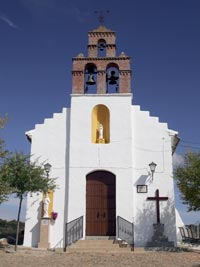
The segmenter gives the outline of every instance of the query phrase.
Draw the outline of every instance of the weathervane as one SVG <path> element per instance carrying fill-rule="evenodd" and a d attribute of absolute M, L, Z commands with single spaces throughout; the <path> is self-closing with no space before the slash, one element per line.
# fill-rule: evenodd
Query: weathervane
<path fill-rule="evenodd" d="M 103 11 L 104 10 L 100 10 L 98 11 L 94 11 L 94 13 L 98 15 L 98 19 L 101 25 L 102 24 L 104 23 L 105 15 L 106 14 L 110 13 L 110 11 L 109 10 Z"/>

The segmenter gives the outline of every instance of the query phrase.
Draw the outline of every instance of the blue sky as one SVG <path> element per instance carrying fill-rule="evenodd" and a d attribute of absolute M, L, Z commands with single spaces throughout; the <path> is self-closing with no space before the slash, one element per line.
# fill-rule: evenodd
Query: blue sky
<path fill-rule="evenodd" d="M 29 153 L 30 145 L 26 139 L 25 132 L 34 128 L 35 124 L 42 123 L 45 118 L 52 117 L 54 112 L 61 112 L 62 108 L 70 105 L 71 80 L 71 58 L 82 52 L 87 56 L 87 32 L 100 26 L 94 10 L 110 10 L 105 19 L 105 26 L 117 32 L 117 55 L 123 51 L 132 58 L 132 81 L 133 103 L 141 106 L 141 110 L 149 110 L 152 116 L 158 116 L 161 122 L 168 122 L 169 128 L 178 131 L 181 141 L 177 150 L 177 154 L 181 154 L 191 149 L 197 150 L 200 146 L 200 126 L 199 122 L 200 110 L 199 100 L 200 94 L 200 0 L 126 0 L 122 1 L 58 0 L 0 0 L 0 116 L 8 113 L 9 119 L 5 129 L 0 131 L 0 135 L 6 142 L 6 147 L 10 150 L 17 150 Z M 12 219 L 17 217 L 16 201 L 12 198 L 9 202 L 0 206 L 0 218 Z M 179 195 L 176 191 L 176 204 L 184 221 L 190 223 L 199 220 L 200 213 L 187 213 L 185 206 L 180 203 Z M 25 202 L 22 213 L 22 220 L 25 215 Z M 175 158 L 179 161 L 180 155 Z"/>

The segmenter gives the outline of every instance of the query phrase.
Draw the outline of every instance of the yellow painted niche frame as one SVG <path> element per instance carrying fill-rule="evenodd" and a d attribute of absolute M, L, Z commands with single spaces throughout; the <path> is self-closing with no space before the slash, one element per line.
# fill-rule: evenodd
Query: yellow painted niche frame
<path fill-rule="evenodd" d="M 110 143 L 110 112 L 107 106 L 106 106 L 102 104 L 98 104 L 92 109 L 91 122 L 91 141 L 92 143 L 105 144 Z M 103 126 L 103 138 L 101 139 L 99 139 L 99 125 L 102 124 Z"/>
<path fill-rule="evenodd" d="M 51 217 L 51 215 L 53 211 L 53 191 L 51 190 L 48 191 L 48 196 L 50 200 L 49 206 L 48 209 L 48 215 L 50 219 Z M 42 218 L 44 214 L 44 207 L 43 203 L 46 193 L 43 193 L 42 196 Z"/>

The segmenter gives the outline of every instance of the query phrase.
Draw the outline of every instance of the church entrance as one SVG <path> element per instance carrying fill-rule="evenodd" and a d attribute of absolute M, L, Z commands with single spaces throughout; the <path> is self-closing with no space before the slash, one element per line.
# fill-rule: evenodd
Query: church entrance
<path fill-rule="evenodd" d="M 116 236 L 116 192 L 115 179 L 115 175 L 109 172 L 105 171 L 96 171 L 91 173 L 86 176 L 86 236 Z"/>

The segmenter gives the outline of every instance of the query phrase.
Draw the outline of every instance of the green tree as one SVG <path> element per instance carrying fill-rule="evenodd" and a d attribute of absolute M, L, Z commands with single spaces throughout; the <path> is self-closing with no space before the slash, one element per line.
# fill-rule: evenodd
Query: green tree
<path fill-rule="evenodd" d="M 5 159 L 3 164 L 0 170 L 0 175 L 3 179 L 7 180 L 9 184 L 12 189 L 12 193 L 16 195 L 17 198 L 19 198 L 19 206 L 18 211 L 17 222 L 16 239 L 15 250 L 17 250 L 18 239 L 19 231 L 19 225 L 20 217 L 22 202 L 24 198 L 28 193 L 41 192 L 45 193 L 49 190 L 53 190 L 56 188 L 55 179 L 47 177 L 43 164 L 40 164 L 36 161 L 31 161 L 29 156 L 22 153 L 15 152 L 11 154 Z"/>
<path fill-rule="evenodd" d="M 0 138 L 0 160 L 2 160 L 8 153 L 7 149 L 6 151 L 5 148 L 5 142 L 4 140 Z M 6 115 L 5 117 L 0 117 L 0 129 L 3 129 L 8 119 Z"/>
<path fill-rule="evenodd" d="M 8 200 L 8 197 L 11 192 L 11 189 L 9 185 L 8 181 L 6 181 L 0 174 L 0 205 L 3 202 Z"/>
<path fill-rule="evenodd" d="M 8 195 L 10 194 L 11 190 L 7 181 L 0 176 L 0 204 L 5 201 L 8 200 Z M 0 138 L 0 165 L 1 165 L 3 161 L 6 156 L 7 154 L 8 156 L 8 152 L 9 151 L 5 150 L 5 142 L 4 140 Z M 0 129 L 3 129 L 7 121 L 7 116 L 0 118 Z"/>
<path fill-rule="evenodd" d="M 184 155 L 184 160 L 183 164 L 177 167 L 176 168 L 174 173 L 176 182 L 179 189 L 180 190 L 183 203 L 188 205 L 188 211 L 199 211 L 200 209 L 200 152 L 194 153 L 196 152 L 189 152 Z"/>

